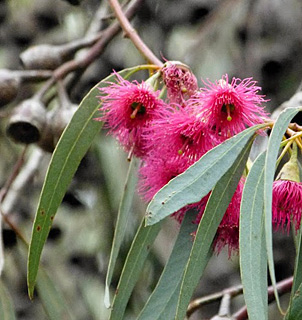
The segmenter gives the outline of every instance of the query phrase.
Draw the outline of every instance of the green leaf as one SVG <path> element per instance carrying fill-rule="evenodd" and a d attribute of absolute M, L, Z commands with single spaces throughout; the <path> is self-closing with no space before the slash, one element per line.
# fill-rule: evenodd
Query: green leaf
<path fill-rule="evenodd" d="M 255 161 L 250 171 L 246 180 L 242 196 L 241 204 L 239 237 L 240 253 L 240 266 L 242 283 L 244 292 L 244 296 L 250 320 L 264 320 L 268 319 L 267 279 L 267 261 L 263 220 L 264 191 L 263 178 L 264 174 L 265 152 L 263 152 Z"/>
<path fill-rule="evenodd" d="M 176 316 L 175 320 L 183 320 L 192 295 L 209 260 L 211 247 L 214 238 L 219 225 L 235 191 L 244 169 L 252 143 L 247 140 L 240 153 L 234 160 L 231 167 L 217 183 L 212 192 L 209 199 L 204 213 L 198 227 L 195 239 L 185 271 L 181 287 Z"/>
<path fill-rule="evenodd" d="M 297 320 L 302 319 L 302 284 L 300 284 L 293 297 L 291 307 L 288 314 L 286 316 L 286 320 Z"/>
<path fill-rule="evenodd" d="M 134 193 L 135 193 L 138 178 L 137 171 L 139 164 L 139 159 L 135 158 L 132 158 L 129 168 L 127 176 L 123 194 L 118 213 L 117 219 L 112 246 L 109 263 L 106 279 L 105 295 L 104 300 L 106 308 L 109 308 L 111 304 L 110 299 L 109 287 L 111 283 L 112 278 L 117 257 L 125 234 L 127 222 L 130 215 L 130 211 Z"/>
<path fill-rule="evenodd" d="M 200 160 L 195 163 L 184 172 L 173 179 L 156 194 L 150 203 L 147 209 L 146 224 L 150 225 L 154 224 L 188 204 L 197 202 L 209 192 L 214 187 L 217 182 L 232 165 L 244 147 L 254 135 L 255 131 L 259 129 L 265 125 L 258 125 L 247 129 L 207 152 Z"/>
<path fill-rule="evenodd" d="M 82 159 L 87 152 L 94 138 L 103 125 L 102 122 L 92 120 L 97 116 L 97 111 L 100 106 L 96 97 L 101 95 L 98 88 L 109 86 L 108 82 L 114 82 L 116 78 L 115 74 L 110 76 L 100 82 L 85 96 L 70 122 L 64 131 L 54 151 L 46 176 L 40 197 L 33 227 L 29 251 L 27 280 L 29 296 L 33 298 L 34 287 L 38 271 L 39 263 L 43 247 L 47 239 L 54 217 L 70 183 Z M 125 78 L 137 71 L 144 69 L 143 66 L 136 67 L 123 70 L 119 74 Z"/>
<path fill-rule="evenodd" d="M 291 292 L 291 296 L 289 309 L 287 313 L 286 319 L 295 319 L 292 317 L 293 307 L 293 302 L 298 292 L 299 287 L 302 283 L 302 236 L 301 227 L 298 234 L 298 240 L 297 253 L 296 257 L 294 275 L 293 279 L 293 283 Z"/>
<path fill-rule="evenodd" d="M 271 280 L 272 284 L 274 288 L 274 292 L 277 304 L 280 311 L 282 311 L 280 304 L 279 299 L 278 293 L 276 287 L 276 280 L 275 275 L 273 254 L 272 233 L 272 188 L 275 174 L 275 170 L 276 162 L 278 154 L 280 147 L 280 143 L 290 121 L 302 108 L 288 108 L 281 112 L 274 125 L 269 139 L 266 157 L 264 173 L 264 202 L 265 224 L 266 245 L 268 258 L 268 263 Z"/>
<path fill-rule="evenodd" d="M 292 292 L 296 292 L 298 289 L 298 288 L 302 282 L 302 236 L 301 227 L 299 231 L 299 232 L 298 251 L 296 256 L 295 269 L 293 283 Z"/>
<path fill-rule="evenodd" d="M 159 232 L 161 227 L 159 223 L 153 226 L 145 227 L 144 224 L 144 218 L 139 228 L 133 241 L 125 262 L 121 275 L 118 286 L 115 293 L 113 301 L 112 308 L 110 316 L 110 320 L 118 320 L 122 319 L 129 299 L 135 285 L 139 277 L 150 249 L 150 247 L 153 243 Z"/>
<path fill-rule="evenodd" d="M 65 300 L 61 294 L 56 288 L 52 281 L 44 269 L 40 268 L 37 279 L 37 287 L 40 298 L 45 311 L 47 314 L 50 320 L 54 320 L 63 319 L 65 320 L 74 319 L 67 307 Z"/>
<path fill-rule="evenodd" d="M 185 217 L 182 223 L 180 231 L 169 259 L 158 282 L 156 287 L 139 316 L 136 320 L 167 320 L 174 319 L 176 310 L 176 306 L 183 274 L 193 243 L 191 233 L 197 228 L 192 222 L 196 216 L 196 212 L 193 210 L 186 213 Z"/>
<path fill-rule="evenodd" d="M 16 318 L 14 310 L 13 302 L 11 297 L 9 293 L 2 280 L 0 278 L 0 319 L 3 320 L 15 320 Z"/>

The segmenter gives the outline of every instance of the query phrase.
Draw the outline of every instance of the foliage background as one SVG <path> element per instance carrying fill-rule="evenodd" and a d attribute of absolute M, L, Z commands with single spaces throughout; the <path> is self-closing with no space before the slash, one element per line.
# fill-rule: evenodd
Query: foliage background
<path fill-rule="evenodd" d="M 179 60 L 190 65 L 198 79 L 205 78 L 215 80 L 225 73 L 243 78 L 252 76 L 256 79 L 269 99 L 267 106 L 270 112 L 293 95 L 300 84 L 302 71 L 302 4 L 297 0 L 260 0 L 256 1 L 214 0 L 158 1 L 147 0 L 139 9 L 133 24 L 147 44 L 157 55 L 169 60 Z M 44 250 L 42 259 L 53 280 L 63 293 L 67 304 L 78 319 L 106 319 L 108 313 L 103 304 L 104 285 L 116 215 L 128 165 L 126 156 L 103 130 L 82 162 L 60 208 Z M 95 13 L 101 7 L 105 16 L 109 16 L 107 1 L 83 0 L 79 6 L 73 6 L 64 0 L 10 0 L 0 2 L 0 68 L 22 69 L 19 59 L 19 54 L 31 45 L 44 43 L 59 44 L 83 37 L 91 21 L 96 22 Z M 26 280 L 26 256 L 14 233 L 8 226 L 4 224 L 3 237 L 5 252 L 5 267 L 2 277 L 13 299 L 18 319 L 47 319 L 38 296 L 31 303 L 27 297 Z M 90 66 L 70 93 L 73 102 L 79 103 L 90 88 L 110 73 L 112 69 L 118 70 L 145 62 L 130 41 L 120 35 L 113 39 L 104 53 Z M 133 319 L 148 297 L 171 250 L 178 227 L 172 219 L 167 219 L 133 294 L 127 312 L 127 319 Z M 12 219 L 29 240 L 33 219 L 50 154 L 44 154 L 34 177 L 26 187 L 14 193 L 12 202 L 2 204 L 8 207 Z M 200 285 L 195 296 L 205 295 L 239 283 L 238 257 L 229 258 L 224 250 L 220 255 L 212 258 Z M 4 185 L 23 148 L 7 138 L 5 133 L 8 115 L 19 101 L 32 96 L 39 84 L 24 84 L 16 100 L 1 110 L 0 163 L 0 184 Z M 294 246 L 289 236 L 275 233 L 275 256 L 277 281 L 293 273 Z M 127 238 L 120 254 L 114 282 L 116 284 L 126 254 L 139 221 L 144 214 L 145 206 L 137 196 L 132 209 L 137 219 L 131 222 L 127 232 Z M 214 303 L 192 316 L 192 320 L 208 318 L 217 312 L 218 305 Z M 101 28 L 106 27 L 111 21 L 110 17 L 102 21 Z M 238 308 L 243 298 L 236 298 L 234 308 Z M 275 310 L 272 305 L 271 318 L 278 319 L 274 314 Z M 30 147 L 27 158 L 34 148 Z"/>

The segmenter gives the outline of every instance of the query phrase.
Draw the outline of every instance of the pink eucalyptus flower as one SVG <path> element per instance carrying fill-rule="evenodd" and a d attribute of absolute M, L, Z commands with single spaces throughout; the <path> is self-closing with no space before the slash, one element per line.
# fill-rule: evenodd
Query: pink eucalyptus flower
<path fill-rule="evenodd" d="M 146 159 L 144 165 L 140 169 L 139 173 L 140 177 L 138 190 L 141 195 L 146 202 L 150 201 L 156 193 L 172 179 L 178 175 L 185 171 L 186 167 L 183 166 L 183 162 L 178 159 L 164 159 L 160 157 L 156 158 L 151 157 Z M 203 209 L 206 204 L 207 199 L 203 198 L 202 200 L 196 203 L 188 205 L 182 208 L 170 216 L 175 219 L 180 223 L 181 223 L 186 212 L 191 209 L 194 209 L 199 212 Z"/>
<path fill-rule="evenodd" d="M 228 138 L 242 131 L 248 127 L 256 124 L 263 123 L 263 117 L 268 116 L 261 105 L 264 101 L 263 96 L 258 94 L 258 91 L 262 89 L 255 84 L 257 83 L 250 78 L 242 80 L 233 77 L 230 84 L 227 73 L 222 79 L 213 83 L 209 81 L 204 83 L 206 87 L 199 90 L 201 91 L 197 93 L 192 100 L 193 106 L 208 125 L 209 129 L 214 130 L 224 138 Z"/>
<path fill-rule="evenodd" d="M 146 132 L 146 143 L 148 150 L 153 150 L 154 157 L 160 157 L 164 159 L 170 159 L 170 163 L 174 159 L 180 159 L 183 163 L 182 167 L 186 169 L 195 162 L 200 159 L 200 157 L 219 143 L 218 139 L 214 135 L 210 135 L 204 122 L 194 113 L 190 112 L 190 108 L 167 108 L 160 116 L 152 122 L 152 124 Z"/>
<path fill-rule="evenodd" d="M 95 120 L 106 122 L 105 126 L 110 129 L 109 133 L 116 137 L 126 151 L 132 150 L 135 155 L 140 156 L 144 155 L 144 140 L 142 134 L 145 128 L 149 126 L 152 120 L 164 105 L 163 101 L 158 98 L 159 91 L 155 92 L 152 89 L 147 83 L 130 82 L 124 79 L 118 74 L 116 72 L 117 83 L 111 83 L 109 87 L 100 88 L 101 93 L 104 94 L 100 98 L 102 105 L 100 109 L 102 115 Z"/>
<path fill-rule="evenodd" d="M 185 101 L 189 99 L 198 89 L 197 79 L 194 74 L 190 71 L 189 67 L 186 66 L 181 63 L 174 62 L 168 61 L 162 69 L 162 76 L 165 84 L 167 88 L 167 95 L 170 103 L 175 103 L 181 105 L 183 105 Z"/>
<path fill-rule="evenodd" d="M 233 251 L 234 252 L 238 251 L 239 245 L 239 228 L 240 206 L 241 200 L 244 183 L 244 179 L 241 179 L 238 184 L 237 188 L 228 207 L 218 228 L 214 241 L 213 245 L 215 250 L 218 255 L 223 247 L 227 246 L 229 255 L 230 257 Z M 199 224 L 205 209 L 205 205 L 199 213 L 194 223 Z M 210 193 L 204 199 L 208 200 Z"/>
<path fill-rule="evenodd" d="M 149 157 L 145 159 L 143 166 L 142 166 L 139 171 L 140 180 L 139 181 L 138 190 L 146 202 L 150 201 L 157 192 L 172 179 L 181 173 L 185 171 L 186 167 L 184 167 L 182 162 L 176 159 L 167 158 L 161 157 Z"/>
<path fill-rule="evenodd" d="M 273 223 L 277 229 L 280 227 L 288 232 L 290 228 L 290 221 L 294 222 L 296 232 L 300 228 L 302 209 L 302 183 L 286 180 L 276 180 L 273 184 L 273 203 L 272 207 Z"/>

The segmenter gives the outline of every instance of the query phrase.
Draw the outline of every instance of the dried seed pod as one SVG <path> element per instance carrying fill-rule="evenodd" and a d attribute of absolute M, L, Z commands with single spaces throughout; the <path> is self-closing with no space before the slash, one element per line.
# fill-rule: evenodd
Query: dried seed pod
<path fill-rule="evenodd" d="M 45 107 L 40 100 L 32 99 L 24 100 L 20 105 L 16 107 L 9 121 L 6 132 L 8 136 L 12 138 L 15 142 L 28 144 L 37 142 L 40 139 L 43 128 L 44 129 L 46 121 L 46 111 Z"/>
<path fill-rule="evenodd" d="M 52 125 L 52 120 L 54 116 L 54 111 L 52 110 L 46 113 L 46 120 L 45 125 L 41 133 L 41 136 L 38 142 L 38 146 L 45 151 L 50 152 L 52 152 L 53 151 L 55 146 L 54 141 Z"/>
<path fill-rule="evenodd" d="M 21 53 L 20 58 L 21 63 L 25 69 L 55 70 L 57 68 L 63 63 L 71 59 L 78 50 L 85 47 L 89 46 L 97 40 L 97 36 L 84 40 L 86 41 L 75 41 L 62 45 L 50 45 L 46 44 L 33 46 Z"/>
<path fill-rule="evenodd" d="M 53 129 L 55 145 L 57 143 L 59 139 L 65 128 L 70 121 L 78 107 L 78 106 L 74 104 L 69 105 L 62 108 L 58 109 L 54 115 L 53 122 Z"/>
<path fill-rule="evenodd" d="M 67 57 L 65 53 L 60 46 L 41 45 L 31 47 L 23 52 L 20 56 L 20 60 L 22 64 L 25 69 L 36 69 L 53 70 L 60 66 L 64 61 L 68 60 L 68 55 Z"/>
<path fill-rule="evenodd" d="M 2 107 L 6 105 L 15 99 L 18 93 L 20 85 L 20 78 L 12 71 L 5 69 L 1 69 L 0 72 L 0 107 Z"/>
<path fill-rule="evenodd" d="M 53 151 L 62 133 L 72 117 L 78 106 L 73 104 L 54 110 L 52 110 L 47 113 L 47 117 L 46 124 L 42 132 L 41 138 L 38 143 L 38 144 L 44 151 L 51 152 Z"/>

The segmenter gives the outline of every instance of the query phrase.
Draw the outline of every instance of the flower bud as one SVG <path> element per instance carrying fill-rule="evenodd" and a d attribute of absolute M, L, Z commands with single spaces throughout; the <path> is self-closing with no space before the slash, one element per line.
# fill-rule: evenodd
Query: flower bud
<path fill-rule="evenodd" d="M 18 93 L 18 92 L 20 85 L 20 78 L 15 75 L 12 71 L 4 69 L 0 69 L 0 107 L 2 107 L 6 105 L 15 99 Z"/>
<path fill-rule="evenodd" d="M 38 142 L 41 136 L 41 133 L 45 125 L 46 121 L 46 111 L 44 105 L 39 100 L 35 99 L 29 99 L 23 101 L 20 105 L 16 107 L 9 121 L 8 126 L 6 131 L 8 136 L 14 140 L 15 142 L 28 144 Z"/>
<path fill-rule="evenodd" d="M 167 61 L 162 69 L 162 76 L 165 84 L 167 88 L 167 93 L 170 103 L 176 103 L 181 105 L 187 100 L 196 92 L 198 88 L 197 79 L 188 66 L 178 61 Z"/>

